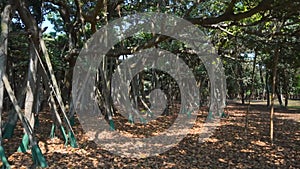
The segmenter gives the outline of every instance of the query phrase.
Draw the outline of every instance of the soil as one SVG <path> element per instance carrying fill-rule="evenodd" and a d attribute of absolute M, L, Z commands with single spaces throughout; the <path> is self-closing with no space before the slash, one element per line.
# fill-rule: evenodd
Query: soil
<path fill-rule="evenodd" d="M 146 158 L 127 158 L 116 155 L 102 148 L 87 137 L 77 119 L 74 128 L 79 148 L 73 148 L 69 146 L 65 146 L 59 131 L 56 131 L 57 138 L 50 139 L 49 136 L 52 123 L 50 111 L 46 110 L 40 113 L 40 123 L 39 127 L 36 131 L 40 147 L 45 157 L 50 168 L 79 168 L 77 169 L 87 168 L 162 168 L 194 169 L 199 168 L 300 168 L 300 109 L 287 110 L 283 108 L 279 108 L 275 109 L 274 131 L 274 140 L 273 144 L 270 143 L 269 130 L 270 126 L 269 113 L 269 108 L 263 105 L 251 105 L 250 108 L 248 129 L 245 131 L 245 116 L 247 109 L 247 105 L 242 105 L 235 102 L 229 102 L 225 111 L 230 116 L 221 120 L 220 125 L 213 133 L 211 137 L 203 142 L 199 142 L 199 135 L 204 122 L 208 114 L 206 108 L 202 108 L 198 113 L 197 121 L 186 137 L 174 147 L 164 153 L 154 156 Z M 21 142 L 23 131 L 19 123 L 14 136 L 14 138 L 3 140 L 3 145 L 12 168 L 27 168 L 32 165 L 31 152 L 20 153 L 16 151 Z M 160 132 L 159 128 L 167 128 L 176 116 L 162 116 L 147 126 L 142 131 L 140 128 L 141 124 L 131 125 L 119 117 L 114 117 L 116 121 L 116 129 L 131 133 L 135 137 L 146 137 Z"/>

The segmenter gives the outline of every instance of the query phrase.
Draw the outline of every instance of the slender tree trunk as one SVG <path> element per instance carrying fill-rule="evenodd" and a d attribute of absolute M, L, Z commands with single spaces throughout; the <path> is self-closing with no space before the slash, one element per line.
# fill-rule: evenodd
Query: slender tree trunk
<path fill-rule="evenodd" d="M 29 122 L 32 129 L 34 129 L 34 116 L 33 109 L 36 90 L 36 83 L 38 59 L 37 56 L 36 51 L 39 47 L 38 43 L 39 41 L 39 31 L 37 23 L 35 19 L 31 14 L 27 7 L 26 2 L 22 1 L 17 1 L 17 9 L 22 21 L 25 25 L 29 34 L 30 52 L 30 58 L 28 70 L 27 81 L 26 93 L 25 106 L 25 116 Z"/>
<path fill-rule="evenodd" d="M 70 69 L 66 70 L 64 78 L 64 82 L 65 90 L 64 89 L 63 93 L 65 100 L 69 102 L 69 107 L 71 103 L 72 98 L 71 100 L 71 96 L 72 86 L 73 73 L 74 67 L 76 63 L 76 58 L 73 53 L 68 60 L 69 68 Z"/>
<path fill-rule="evenodd" d="M 255 71 L 257 56 L 257 52 L 255 52 L 253 63 L 253 65 L 251 77 L 251 85 L 250 94 L 249 96 L 247 109 L 246 113 L 245 124 L 245 129 L 247 135 L 249 120 L 248 120 L 249 118 L 249 114 L 251 101 L 251 97 L 254 90 L 254 83 L 255 75 Z"/>
<path fill-rule="evenodd" d="M 33 130 L 30 126 L 29 122 L 26 119 L 23 115 L 20 107 L 18 103 L 14 93 L 9 83 L 8 79 L 6 75 L 4 75 L 3 78 L 3 82 L 4 84 L 10 99 L 13 104 L 15 109 L 22 124 L 26 133 L 28 134 L 28 138 L 30 141 L 31 147 L 32 145 L 31 152 L 33 157 L 37 158 L 33 165 L 33 169 L 35 165 L 38 165 L 44 168 L 48 166 L 46 161 L 36 141 Z"/>
<path fill-rule="evenodd" d="M 40 45 L 42 50 L 43 55 L 44 55 L 47 67 L 50 74 L 50 78 L 48 79 L 47 80 L 50 84 L 56 97 L 58 103 L 60 107 L 64 118 L 68 129 L 69 131 L 70 143 L 72 147 L 77 147 L 77 145 L 76 140 L 74 136 L 74 132 L 72 128 L 69 120 L 66 113 L 66 109 L 62 99 L 61 92 L 56 79 L 53 68 L 51 62 L 50 57 L 47 51 L 47 49 L 45 43 L 43 39 L 40 39 L 39 42 Z M 46 68 L 43 65 L 40 58 L 40 63 L 45 74 L 47 74 Z M 47 78 L 47 76 L 43 79 L 46 80 L 45 78 Z"/>
<path fill-rule="evenodd" d="M 34 98 L 35 96 L 33 107 L 33 111 L 35 120 L 35 124 L 39 125 L 38 116 L 40 111 L 42 90 L 40 89 L 42 88 L 41 83 L 41 76 L 39 72 L 40 70 L 40 66 L 38 66 L 37 73 L 37 78 L 35 91 L 36 91 Z"/>
<path fill-rule="evenodd" d="M 73 28 L 71 27 L 69 28 L 70 32 L 68 32 L 68 37 L 69 39 L 68 44 L 69 49 L 68 54 L 66 57 L 66 61 L 68 62 L 69 68 L 65 71 L 64 80 L 64 86 L 63 95 L 65 100 L 68 101 L 66 105 L 66 109 L 68 106 L 68 117 L 69 115 L 70 119 L 74 119 L 74 114 L 75 114 L 73 105 L 72 94 L 72 86 L 73 72 L 76 62 L 76 55 L 77 57 L 75 41 L 76 37 L 74 37 Z M 68 24 L 71 25 L 73 24 Z"/>
<path fill-rule="evenodd" d="M 289 74 L 288 76 L 286 71 L 284 71 L 284 79 L 283 86 L 283 90 L 285 101 L 284 105 L 286 109 L 288 107 L 289 93 Z"/>
<path fill-rule="evenodd" d="M 273 74 L 272 81 L 272 93 L 271 98 L 270 115 L 270 140 L 273 145 L 274 139 L 274 107 L 275 93 L 277 72 L 277 68 L 279 57 L 279 53 L 280 51 L 278 45 L 277 48 L 275 50 L 274 61 L 272 70 Z"/>
<path fill-rule="evenodd" d="M 34 107 L 36 91 L 37 75 L 37 57 L 35 51 L 35 44 L 30 44 L 30 59 L 28 71 L 27 84 L 26 90 L 25 109 L 25 116 L 28 120 L 32 129 L 34 128 L 34 122 L 35 120 L 33 111 Z"/>
<path fill-rule="evenodd" d="M 238 71 L 239 81 L 240 93 L 242 104 L 245 104 L 245 92 L 243 80 L 242 73 L 243 70 L 242 65 L 241 66 L 239 62 L 237 67 Z"/>
<path fill-rule="evenodd" d="M 53 124 L 52 129 L 50 134 L 50 138 L 53 138 L 55 134 L 54 135 L 55 131 L 56 125 L 58 125 L 60 129 L 62 135 L 65 141 L 65 146 L 67 143 L 68 139 L 63 126 L 61 117 L 60 116 L 58 112 L 58 107 L 57 109 L 56 103 L 54 97 L 54 93 L 53 86 L 49 83 L 51 83 L 49 78 L 48 78 L 45 70 L 44 69 L 41 73 L 42 79 L 43 77 L 43 82 L 46 90 L 47 96 L 48 94 L 50 98 L 49 105 L 50 109 L 53 114 Z"/>
<path fill-rule="evenodd" d="M 265 85 L 266 91 L 267 107 L 271 106 L 270 105 L 270 97 L 269 82 L 269 75 L 267 71 L 266 74 L 266 81 Z"/>
<path fill-rule="evenodd" d="M 260 93 L 261 95 L 262 93 L 261 97 L 263 101 L 266 96 L 265 95 L 265 85 L 263 77 L 262 65 L 260 62 L 259 67 L 260 80 L 262 85 L 261 91 L 262 90 Z"/>
<path fill-rule="evenodd" d="M 101 83 L 103 98 L 104 101 L 105 115 L 108 118 L 112 118 L 109 116 L 113 116 L 114 112 L 113 113 L 113 108 L 111 95 L 110 84 L 108 77 L 107 68 L 108 58 L 104 57 L 104 59 L 102 61 L 102 70 L 99 71 L 99 72 Z"/>
<path fill-rule="evenodd" d="M 285 108 L 288 108 L 288 106 L 289 94 L 287 92 L 285 95 L 285 105 L 284 103 Z"/>
<path fill-rule="evenodd" d="M 3 75 L 4 75 L 6 70 L 7 54 L 7 50 L 8 34 L 9 30 L 10 14 L 12 9 L 11 2 L 7 5 L 6 5 L 2 13 L 1 14 L 1 24 L 0 49 L 0 149 L 1 147 L 0 155 L 2 158 L 3 166 L 8 167 L 9 167 L 9 165 L 5 156 L 4 151 L 2 153 L 3 148 L 2 147 L 2 116 L 4 97 L 4 85 L 2 79 Z"/>
<path fill-rule="evenodd" d="M 140 78 L 139 82 L 141 82 L 139 84 L 141 96 L 141 98 L 144 102 L 146 99 L 145 88 L 144 84 L 145 85 L 144 81 L 145 82 L 144 76 L 145 78 L 145 72 L 141 72 L 140 74 Z"/>
<path fill-rule="evenodd" d="M 282 96 L 282 95 L 279 84 L 277 84 L 277 86 L 275 90 L 276 96 L 277 94 L 278 101 L 281 107 L 283 105 Z"/>
<path fill-rule="evenodd" d="M 50 57 L 47 51 L 47 49 L 45 43 L 43 39 L 40 39 L 39 42 L 40 45 L 42 50 L 43 55 L 44 55 L 47 67 L 50 74 L 50 79 L 52 83 L 55 91 L 55 93 L 57 96 L 57 100 L 59 103 L 63 112 L 65 112 L 66 108 L 65 107 L 61 93 L 61 91 L 58 85 L 58 83 L 54 73 L 54 70 L 51 63 Z"/>
<path fill-rule="evenodd" d="M 18 115 L 14 108 L 13 109 L 9 111 L 9 118 L 6 123 L 4 129 L 3 134 L 3 138 L 10 139 L 8 138 L 12 138 L 14 131 L 15 128 L 18 120 Z M 18 92 L 17 95 L 17 100 L 19 101 L 19 105 L 21 108 L 24 107 L 25 102 L 26 90 L 26 83 L 25 83 Z"/>

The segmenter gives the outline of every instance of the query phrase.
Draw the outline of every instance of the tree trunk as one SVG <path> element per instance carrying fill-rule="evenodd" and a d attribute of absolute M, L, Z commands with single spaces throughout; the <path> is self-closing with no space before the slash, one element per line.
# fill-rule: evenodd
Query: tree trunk
<path fill-rule="evenodd" d="M 266 81 L 265 85 L 266 91 L 267 107 L 271 106 L 270 105 L 270 96 L 269 83 L 268 85 L 269 81 L 269 76 L 267 71 L 266 74 Z"/>
<path fill-rule="evenodd" d="M 272 91 L 271 98 L 270 115 L 270 140 L 273 145 L 274 137 L 274 102 L 275 98 L 276 82 L 277 72 L 277 68 L 279 57 L 279 48 L 277 45 L 277 48 L 275 50 L 275 56 L 272 70 L 273 74 L 272 81 Z"/>
<path fill-rule="evenodd" d="M 254 83 L 255 75 L 255 71 L 257 56 L 257 52 L 255 52 L 254 56 L 253 65 L 251 77 L 251 83 L 250 94 L 249 96 L 247 109 L 246 113 L 245 124 L 245 130 L 247 135 L 248 127 L 248 123 L 250 122 L 248 122 L 250 107 L 251 101 L 251 97 L 253 93 L 254 89 Z"/>
<path fill-rule="evenodd" d="M 262 89 L 260 90 L 263 90 L 259 93 L 262 94 L 261 97 L 263 101 L 266 96 L 265 95 L 265 85 L 263 77 L 262 64 L 259 64 L 259 68 L 260 80 L 262 85 Z"/>
<path fill-rule="evenodd" d="M 241 64 L 240 66 L 239 62 L 237 68 L 238 69 L 238 73 L 239 83 L 238 81 L 240 89 L 240 93 L 242 104 L 245 104 L 245 92 L 243 80 L 242 73 L 243 69 Z"/>
<path fill-rule="evenodd" d="M 4 150 L 2 146 L 2 116 L 4 97 L 4 85 L 2 79 L 3 75 L 4 75 L 6 70 L 7 54 L 7 44 L 8 40 L 9 24 L 11 18 L 10 15 L 12 10 L 12 6 L 10 1 L 9 4 L 5 6 L 5 7 L 1 14 L 1 24 L 0 49 L 0 153 L 1 159 L 3 163 L 3 167 L 6 168 L 10 168 L 9 164 L 5 155 Z"/>
<path fill-rule="evenodd" d="M 114 112 L 112 100 L 110 83 L 110 79 L 108 79 L 107 66 L 107 57 L 103 56 L 102 64 L 102 68 L 100 68 L 99 73 L 101 79 L 100 80 L 101 86 L 102 98 L 104 106 L 104 114 L 105 118 L 109 121 L 110 128 L 111 130 L 115 130 L 115 128 L 114 123 L 112 118 L 114 114 Z"/>
<path fill-rule="evenodd" d="M 283 86 L 283 90 L 285 101 L 284 105 L 286 109 L 288 107 L 289 93 L 289 75 L 287 75 L 287 73 L 284 69 L 284 79 Z"/>
<path fill-rule="evenodd" d="M 288 106 L 289 94 L 287 92 L 285 95 L 285 105 L 284 103 L 285 108 L 288 108 Z"/>
<path fill-rule="evenodd" d="M 110 84 L 108 77 L 107 68 L 108 68 L 107 64 L 108 62 L 108 58 L 104 57 L 102 61 L 102 68 L 99 72 L 102 90 L 101 90 L 103 97 L 104 102 L 105 116 L 106 118 L 110 118 L 114 115 L 113 108 L 111 95 Z"/>
<path fill-rule="evenodd" d="M 282 96 L 279 84 L 277 84 L 277 88 L 275 90 L 276 96 L 277 94 L 278 101 L 281 107 L 283 105 Z"/>
<path fill-rule="evenodd" d="M 34 166 L 38 165 L 44 168 L 48 166 L 46 161 L 35 139 L 33 129 L 31 128 L 29 123 L 23 115 L 20 107 L 18 104 L 17 100 L 13 91 L 9 83 L 7 76 L 4 73 L 3 80 L 4 84 L 10 99 L 13 104 L 15 109 L 22 124 L 26 133 L 27 135 L 28 133 L 28 138 L 32 147 L 31 150 L 32 156 L 35 157 L 35 162 L 34 160 L 33 168 L 35 168 Z"/>
<path fill-rule="evenodd" d="M 30 59 L 28 71 L 27 84 L 26 90 L 25 107 L 25 116 L 28 120 L 32 129 L 34 129 L 34 120 L 35 122 L 34 113 L 34 103 L 36 102 L 35 97 L 37 90 L 36 92 L 37 76 L 37 70 L 38 62 L 37 57 L 35 51 L 35 44 L 30 44 Z"/>
<path fill-rule="evenodd" d="M 38 66 L 37 73 L 37 78 L 35 91 L 36 91 L 34 98 L 35 96 L 33 107 L 33 111 L 35 120 L 35 124 L 39 125 L 38 116 L 39 113 L 41 108 L 40 105 L 41 107 L 41 98 L 42 92 L 41 87 L 42 89 L 41 82 L 41 76 L 39 72 L 40 72 L 40 66 Z"/>
<path fill-rule="evenodd" d="M 17 124 L 18 119 L 18 115 L 14 108 L 13 109 L 9 111 L 9 117 L 5 125 L 3 132 L 3 138 L 10 139 L 8 138 L 12 138 L 14 131 L 15 128 Z M 24 107 L 26 92 L 26 84 L 24 84 L 18 92 L 17 97 L 18 102 L 19 100 L 19 105 L 21 108 Z"/>
<path fill-rule="evenodd" d="M 36 86 L 37 69 L 38 61 L 36 50 L 40 48 L 38 44 L 39 40 L 39 31 L 37 23 L 35 19 L 31 14 L 27 7 L 26 3 L 23 1 L 18 1 L 17 5 L 17 9 L 23 23 L 24 23 L 29 34 L 30 46 L 30 58 L 28 70 L 27 85 L 26 89 L 25 110 L 25 116 L 29 122 L 32 129 L 34 129 L 34 120 L 33 108 L 35 100 Z"/>
<path fill-rule="evenodd" d="M 73 73 L 74 67 L 76 63 L 76 59 L 75 54 L 70 54 L 68 61 L 69 67 L 69 68 L 70 69 L 66 70 L 64 78 L 64 83 L 65 91 L 64 89 L 63 94 L 65 101 L 68 101 L 70 107 L 72 99 L 71 98 L 72 85 Z"/>
<path fill-rule="evenodd" d="M 40 39 L 39 42 L 40 45 L 42 50 L 43 55 L 44 55 L 47 67 L 50 74 L 50 76 L 49 80 L 47 76 L 47 75 L 44 76 L 44 80 L 47 80 L 51 86 L 51 87 L 53 90 L 53 92 L 60 107 L 64 118 L 68 129 L 69 131 L 70 143 L 72 147 L 77 147 L 77 145 L 76 140 L 74 136 L 74 132 L 72 128 L 69 120 L 66 113 L 66 109 L 62 99 L 61 92 L 56 79 L 53 68 L 51 62 L 45 43 L 43 39 Z M 40 58 L 40 63 L 45 74 L 48 74 L 47 73 L 47 72 Z"/>

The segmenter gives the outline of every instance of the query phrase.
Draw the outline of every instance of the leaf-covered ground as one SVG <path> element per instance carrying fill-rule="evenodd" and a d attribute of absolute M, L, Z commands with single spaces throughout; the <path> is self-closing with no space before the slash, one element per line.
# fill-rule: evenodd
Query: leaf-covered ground
<path fill-rule="evenodd" d="M 269 141 L 269 115 L 267 106 L 257 105 L 250 106 L 249 123 L 247 135 L 245 131 L 245 113 L 248 107 L 232 102 L 226 107 L 227 111 L 230 115 L 229 118 L 222 119 L 221 124 L 210 138 L 203 143 L 199 143 L 198 139 L 202 124 L 207 116 L 207 113 L 204 108 L 199 114 L 197 121 L 189 135 L 175 147 L 164 153 L 153 157 L 136 159 L 134 158 L 125 158 L 112 154 L 88 139 L 77 120 L 74 128 L 79 146 L 79 148 L 65 147 L 58 131 L 57 132 L 58 138 L 49 139 L 51 124 L 51 115 L 47 110 L 41 113 L 40 118 L 40 127 L 37 129 L 39 144 L 48 162 L 49 168 L 79 168 L 77 169 L 87 168 L 181 168 L 193 169 L 200 168 L 300 168 L 300 110 L 294 110 L 276 109 L 275 130 L 275 140 L 273 146 Z M 2 141 L 9 161 L 13 168 L 28 168 L 32 163 L 30 152 L 26 153 L 18 153 L 16 150 L 21 142 L 22 130 L 19 124 L 14 138 Z M 160 121 L 152 124 L 160 125 L 152 127 L 154 129 L 166 125 L 163 121 L 172 121 L 171 117 L 161 117 Z M 139 128 L 128 125 L 116 124 L 118 129 L 119 126 L 127 127 L 127 131 Z M 137 132 L 132 132 L 136 134 L 144 134 Z"/>

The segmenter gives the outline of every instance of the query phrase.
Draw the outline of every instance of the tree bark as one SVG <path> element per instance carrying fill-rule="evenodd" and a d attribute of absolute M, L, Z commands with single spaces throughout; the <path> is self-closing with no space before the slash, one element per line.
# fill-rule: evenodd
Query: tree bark
<path fill-rule="evenodd" d="M 101 86 L 102 88 L 101 92 L 103 96 L 104 104 L 105 113 L 104 113 L 106 118 L 110 118 L 112 117 L 114 113 L 114 109 L 113 108 L 111 95 L 110 84 L 110 80 L 108 78 L 107 67 L 108 59 L 107 57 L 103 57 L 102 63 L 102 67 L 99 71 L 100 78 L 101 82 Z"/>
<path fill-rule="evenodd" d="M 60 107 L 64 118 L 71 138 L 70 137 L 71 146 L 73 147 L 77 147 L 77 144 L 75 138 L 73 138 L 74 136 L 74 132 L 72 128 L 69 120 L 66 113 L 66 109 L 62 99 L 61 92 L 56 79 L 53 68 L 51 62 L 45 43 L 43 39 L 40 39 L 39 41 L 40 47 L 41 45 L 42 52 L 45 58 L 47 67 L 50 74 L 50 78 L 48 80 L 46 68 L 44 66 L 37 52 L 36 50 L 36 52 L 39 58 L 40 63 L 45 75 L 44 76 L 44 80 L 46 80 L 50 83 L 49 84 L 53 90 L 54 94 L 56 97 L 56 99 Z"/>
<path fill-rule="evenodd" d="M 284 103 L 285 108 L 288 108 L 288 106 L 289 94 L 287 92 L 285 95 L 285 105 Z"/>
<path fill-rule="evenodd" d="M 241 66 L 239 62 L 237 66 L 237 67 L 239 82 L 238 82 L 240 90 L 240 93 L 242 104 L 245 104 L 245 92 L 242 73 L 243 70 L 242 65 Z"/>
<path fill-rule="evenodd" d="M 267 106 L 268 108 L 270 105 L 270 96 L 269 81 L 269 75 L 267 71 L 266 74 L 266 79 L 265 84 L 266 92 Z"/>
<path fill-rule="evenodd" d="M 30 58 L 28 70 L 27 85 L 26 91 L 25 108 L 25 116 L 29 122 L 32 129 L 34 128 L 34 113 L 33 113 L 35 98 L 36 91 L 37 73 L 38 58 L 37 57 L 36 50 L 40 48 L 38 44 L 39 40 L 39 31 L 37 23 L 35 19 L 31 14 L 28 8 L 27 7 L 26 2 L 20 0 L 18 1 L 17 2 L 17 9 L 20 16 L 22 20 L 25 25 L 28 32 L 30 41 L 29 40 L 30 46 Z"/>
<path fill-rule="evenodd" d="M 38 165 L 44 168 L 48 166 L 44 157 L 43 156 L 34 136 L 34 133 L 32 128 L 31 128 L 29 123 L 23 115 L 20 107 L 18 103 L 14 93 L 9 83 L 7 76 L 4 74 L 2 79 L 10 99 L 13 104 L 15 109 L 22 124 L 26 133 L 28 134 L 28 138 L 32 147 L 31 150 L 32 154 L 35 154 L 32 156 L 39 156 L 38 160 L 37 158 L 33 165 Z"/>
<path fill-rule="evenodd" d="M 273 74 L 272 81 L 272 91 L 271 98 L 270 115 L 270 140 L 273 145 L 274 139 L 274 105 L 276 85 L 277 69 L 278 62 L 279 58 L 279 53 L 280 51 L 278 45 L 277 48 L 275 50 L 274 61 L 272 70 Z"/>
<path fill-rule="evenodd" d="M 282 95 L 279 84 L 277 84 L 277 86 L 275 90 L 276 96 L 277 94 L 278 101 L 281 107 L 283 105 L 282 96 Z"/>
<path fill-rule="evenodd" d="M 253 65 L 251 77 L 251 85 L 250 94 L 249 96 L 247 109 L 246 113 L 245 124 L 245 129 L 247 135 L 249 120 L 247 119 L 249 118 L 249 114 L 251 101 L 251 97 L 253 93 L 254 89 L 254 83 L 255 75 L 255 71 L 257 56 L 257 52 L 255 52 L 254 56 Z"/>
<path fill-rule="evenodd" d="M 289 95 L 289 75 L 287 75 L 287 73 L 284 69 L 284 75 L 283 90 L 285 100 L 284 105 L 286 109 L 288 105 Z"/>
<path fill-rule="evenodd" d="M 4 75 L 6 70 L 7 54 L 8 32 L 9 34 L 9 23 L 11 19 L 10 15 L 12 10 L 12 7 L 11 2 L 7 5 L 6 5 L 2 13 L 1 14 L 1 31 L 0 44 L 1 42 L 0 49 L 0 146 L 2 146 L 2 116 L 4 97 L 4 85 L 2 79 L 3 75 Z"/>
<path fill-rule="evenodd" d="M 263 77 L 262 64 L 259 64 L 259 69 L 260 79 L 262 86 L 262 90 L 261 88 L 262 92 L 259 93 L 262 94 L 261 97 L 263 101 L 266 96 L 265 95 L 265 85 Z"/>
<path fill-rule="evenodd" d="M 37 57 L 34 50 L 34 44 L 31 44 L 30 47 L 30 59 L 28 71 L 27 84 L 26 90 L 25 107 L 25 116 L 28 120 L 30 124 L 31 128 L 34 128 L 34 111 L 33 111 L 35 99 L 36 92 L 36 88 L 37 78 L 36 80 L 37 72 Z"/>

